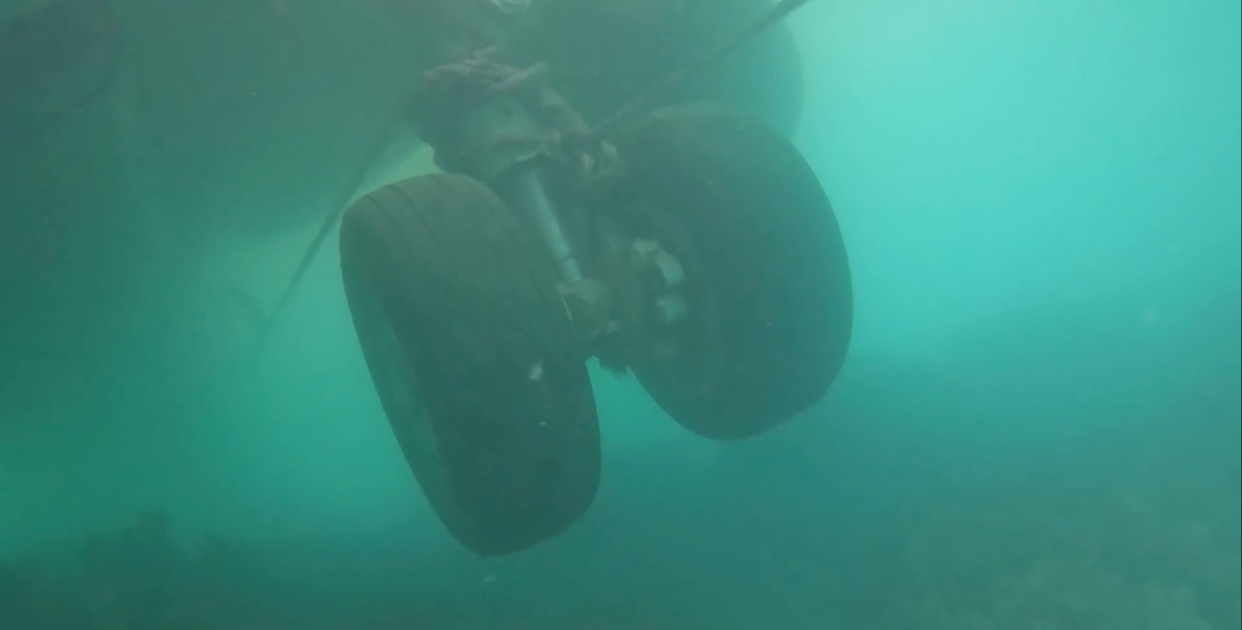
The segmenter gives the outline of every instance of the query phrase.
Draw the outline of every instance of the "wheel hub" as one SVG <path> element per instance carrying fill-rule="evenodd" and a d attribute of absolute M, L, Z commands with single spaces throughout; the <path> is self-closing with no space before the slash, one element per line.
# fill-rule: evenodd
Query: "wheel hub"
<path fill-rule="evenodd" d="M 655 240 L 641 238 L 607 223 L 599 212 L 599 202 L 625 178 L 625 162 L 608 142 L 591 136 L 581 116 L 551 87 L 546 66 L 538 65 L 522 70 L 496 61 L 497 49 L 486 48 L 427 72 L 410 112 L 421 135 L 434 147 L 436 164 L 443 170 L 468 175 L 489 186 L 516 211 L 532 232 L 538 235 L 560 272 L 560 292 L 567 316 L 596 355 L 611 364 L 624 363 L 632 353 L 676 355 L 675 338 L 667 329 L 688 321 L 694 313 L 682 291 L 687 279 L 683 264 Z M 520 2 L 496 1 L 497 7 L 518 11 Z"/>

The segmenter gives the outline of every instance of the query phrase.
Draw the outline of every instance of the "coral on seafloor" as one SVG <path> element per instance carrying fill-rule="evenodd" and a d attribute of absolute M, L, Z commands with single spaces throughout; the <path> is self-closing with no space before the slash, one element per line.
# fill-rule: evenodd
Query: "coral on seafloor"
<path fill-rule="evenodd" d="M 288 566 L 247 546 L 211 535 L 190 551 L 178 546 L 170 535 L 167 515 L 149 512 L 123 531 L 91 539 L 79 548 L 71 571 L 44 570 L 33 564 L 0 566 L 0 629 L 5 630 L 609 630 L 1025 630 L 1226 630 L 1242 626 L 1242 607 L 1238 516 L 1231 506 L 1213 503 L 1221 494 L 1148 484 L 1093 483 L 1079 473 L 1065 486 L 1050 482 L 1006 483 L 987 491 L 932 494 L 905 502 L 880 532 L 874 526 L 866 532 L 876 551 L 851 563 L 831 563 L 813 574 L 813 593 L 832 602 L 812 611 L 819 616 L 758 625 L 752 620 L 702 622 L 679 603 L 694 600 L 694 592 L 674 592 L 672 612 L 653 625 L 641 585 L 649 581 L 661 590 L 678 590 L 648 573 L 627 583 L 612 572 L 600 588 L 625 589 L 624 608 L 598 615 L 600 594 L 587 591 L 535 601 L 549 577 L 528 572 L 529 580 L 484 578 L 472 588 L 449 570 L 400 553 L 391 565 L 374 566 L 368 578 L 357 570 L 374 559 L 365 554 L 342 565 L 304 557 Z M 798 571 L 784 562 L 766 567 L 746 565 L 775 575 Z M 495 608 L 505 590 L 523 605 L 510 609 Z M 597 568 L 612 560 L 599 548 L 590 561 Z M 439 596 L 426 591 L 430 579 L 447 585 Z M 670 557 L 663 574 L 688 570 Z M 773 602 L 755 600 L 755 610 L 774 612 Z M 787 593 L 780 605 L 799 605 L 798 595 Z M 744 591 L 732 598 L 747 606 Z"/>
<path fill-rule="evenodd" d="M 1239 626 L 1239 559 L 1224 550 L 1212 533 L 1218 524 L 1169 515 L 1152 508 L 1154 492 L 1104 491 L 1095 492 L 1089 509 L 1076 509 L 1033 500 L 1016 501 L 1017 505 L 936 505 L 915 511 L 918 522 L 903 554 L 908 586 L 884 620 L 885 627 L 902 630 L 1222 630 Z"/>
<path fill-rule="evenodd" d="M 251 565 L 246 551 L 238 544 L 210 536 L 195 554 L 179 548 L 170 535 L 168 516 L 161 512 L 142 513 L 134 525 L 108 536 L 92 537 L 76 551 L 74 566 L 68 570 L 52 570 L 33 564 L 0 567 L 0 608 L 4 630 L 115 630 L 224 628 L 237 611 L 239 598 L 247 584 L 237 576 L 246 575 Z"/>

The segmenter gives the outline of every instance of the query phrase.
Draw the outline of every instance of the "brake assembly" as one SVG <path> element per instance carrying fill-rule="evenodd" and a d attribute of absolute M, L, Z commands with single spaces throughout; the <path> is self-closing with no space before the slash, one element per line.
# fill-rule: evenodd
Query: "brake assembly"
<path fill-rule="evenodd" d="M 584 120 L 551 86 L 546 65 L 518 68 L 497 61 L 497 47 L 488 47 L 425 72 L 409 111 L 417 131 L 432 147 L 438 168 L 471 176 L 493 189 L 540 239 L 559 269 L 559 290 L 567 314 L 590 349 L 608 368 L 621 369 L 635 352 L 650 354 L 658 344 L 666 354 L 673 336 L 660 331 L 690 319 L 690 303 L 681 292 L 687 275 L 680 261 L 657 242 L 609 219 L 601 209 L 610 193 L 625 182 L 625 162 L 612 145 L 592 132 Z"/>

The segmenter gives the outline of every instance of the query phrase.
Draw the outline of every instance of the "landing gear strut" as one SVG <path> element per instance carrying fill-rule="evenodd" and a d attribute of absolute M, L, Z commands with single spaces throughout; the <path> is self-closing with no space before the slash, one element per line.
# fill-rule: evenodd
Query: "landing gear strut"
<path fill-rule="evenodd" d="M 550 87 L 545 67 L 518 69 L 493 61 L 493 49 L 486 49 L 428 72 L 410 111 L 416 127 L 434 149 L 436 162 L 442 170 L 468 175 L 494 190 L 525 222 L 557 264 L 561 297 L 585 344 L 609 366 L 625 362 L 623 347 L 676 355 L 675 337 L 660 330 L 686 321 L 693 316 L 688 298 L 681 292 L 688 279 L 681 261 L 655 241 L 630 232 L 604 215 L 596 203 L 625 173 L 625 162 L 610 143 L 592 135 L 584 120 Z"/>

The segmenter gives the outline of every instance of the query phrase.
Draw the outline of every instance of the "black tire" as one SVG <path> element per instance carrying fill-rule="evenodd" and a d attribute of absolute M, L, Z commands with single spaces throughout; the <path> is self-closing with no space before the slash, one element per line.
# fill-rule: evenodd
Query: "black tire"
<path fill-rule="evenodd" d="M 564 530 L 586 511 L 597 492 L 600 470 L 600 446 L 597 415 L 583 351 L 553 285 L 557 273 L 551 259 L 524 230 L 508 207 L 485 186 L 463 175 L 439 174 L 411 178 L 379 189 L 356 201 L 344 215 L 340 236 L 341 267 L 351 315 L 376 389 L 405 458 L 433 509 L 456 539 L 478 555 L 495 556 L 524 550 Z"/>
<path fill-rule="evenodd" d="M 666 412 L 689 430 L 712 439 L 739 439 L 754 436 L 810 407 L 824 396 L 844 363 L 851 337 L 853 314 L 851 278 L 847 254 L 831 205 L 814 172 L 791 142 L 753 118 L 725 106 L 695 105 L 661 110 L 619 131 L 611 139 L 628 166 L 631 180 L 615 200 L 614 210 L 669 249 L 687 266 L 691 318 L 678 326 L 684 356 L 676 360 L 641 359 L 629 365 L 643 386 Z"/>

